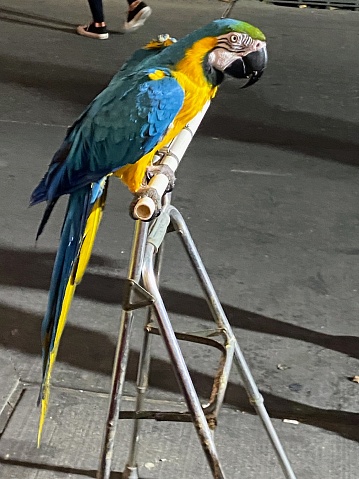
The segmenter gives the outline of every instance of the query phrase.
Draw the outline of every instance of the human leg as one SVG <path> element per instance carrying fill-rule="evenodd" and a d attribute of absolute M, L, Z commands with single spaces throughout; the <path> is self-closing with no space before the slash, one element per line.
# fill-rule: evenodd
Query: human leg
<path fill-rule="evenodd" d="M 88 0 L 89 5 L 93 19 L 92 23 L 88 25 L 81 25 L 77 27 L 77 33 L 83 36 L 98 39 L 107 39 L 109 36 L 104 19 L 103 6 L 102 0 Z"/>
<path fill-rule="evenodd" d="M 104 23 L 104 19 L 103 4 L 102 0 L 88 0 L 89 6 L 92 14 L 93 20 L 96 23 Z"/>

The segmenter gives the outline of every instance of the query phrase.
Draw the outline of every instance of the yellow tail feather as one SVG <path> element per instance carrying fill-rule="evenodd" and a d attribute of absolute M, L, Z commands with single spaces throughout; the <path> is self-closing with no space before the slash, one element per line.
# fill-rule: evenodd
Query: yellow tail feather
<path fill-rule="evenodd" d="M 77 285 L 81 282 L 91 256 L 92 251 L 95 240 L 102 217 L 106 199 L 106 194 L 104 194 L 96 201 L 87 221 L 84 234 L 84 238 L 82 243 L 79 257 L 77 263 L 77 267 L 75 279 L 75 284 Z"/>
<path fill-rule="evenodd" d="M 38 431 L 37 445 L 40 446 L 42 431 L 49 403 L 50 387 L 50 381 L 53 368 L 56 358 L 61 337 L 66 321 L 68 312 L 70 308 L 76 285 L 70 277 L 70 279 L 67 285 L 64 298 L 60 316 L 57 329 L 53 348 L 49 355 L 47 368 L 45 377 L 43 381 L 41 403 L 41 410 Z"/>
<path fill-rule="evenodd" d="M 39 448 L 41 441 L 42 433 L 49 403 L 51 374 L 55 363 L 60 341 L 66 322 L 67 317 L 72 301 L 76 286 L 81 282 L 91 255 L 94 243 L 102 217 L 106 199 L 106 194 L 103 194 L 95 203 L 92 209 L 86 224 L 83 241 L 80 249 L 79 256 L 67 285 L 56 332 L 53 348 L 49 355 L 46 373 L 42 385 L 41 408 L 38 430 L 37 445 Z"/>

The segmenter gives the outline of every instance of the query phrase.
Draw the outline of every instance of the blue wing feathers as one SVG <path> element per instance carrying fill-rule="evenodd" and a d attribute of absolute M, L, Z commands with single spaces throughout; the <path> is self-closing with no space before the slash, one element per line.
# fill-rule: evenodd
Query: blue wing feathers
<path fill-rule="evenodd" d="M 68 130 L 64 142 L 55 154 L 47 172 L 31 196 L 31 205 L 44 201 L 48 203 L 38 231 L 40 235 L 59 196 L 70 193 L 69 201 L 61 233 L 60 243 L 55 261 L 49 292 L 48 305 L 42 327 L 44 377 L 49 354 L 53 347 L 67 284 L 77 258 L 90 208 L 101 193 L 101 188 L 95 184 L 105 176 L 127 163 L 133 163 L 155 147 L 182 106 L 185 94 L 177 81 L 170 77 L 149 81 L 147 71 L 136 76 L 132 75 L 112 82 L 92 103 Z"/>
<path fill-rule="evenodd" d="M 128 163 L 134 163 L 154 148 L 161 139 L 183 104 L 184 91 L 174 78 L 167 76 L 159 80 L 150 80 L 147 71 L 128 76 L 110 84 L 92 103 L 69 130 L 63 144 L 55 155 L 46 176 L 32 194 L 31 205 L 45 200 L 50 201 L 61 195 L 69 193 L 101 178 Z"/>

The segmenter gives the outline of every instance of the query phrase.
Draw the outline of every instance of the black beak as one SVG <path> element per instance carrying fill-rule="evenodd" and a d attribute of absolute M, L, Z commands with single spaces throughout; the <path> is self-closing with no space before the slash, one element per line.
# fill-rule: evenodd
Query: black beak
<path fill-rule="evenodd" d="M 233 62 L 227 69 L 226 67 L 225 73 L 230 75 L 236 78 L 249 78 L 248 82 L 241 88 L 245 88 L 257 82 L 262 75 L 265 68 L 267 64 L 267 51 L 265 46 L 259 50 L 250 53 L 244 57 L 242 57 Z"/>

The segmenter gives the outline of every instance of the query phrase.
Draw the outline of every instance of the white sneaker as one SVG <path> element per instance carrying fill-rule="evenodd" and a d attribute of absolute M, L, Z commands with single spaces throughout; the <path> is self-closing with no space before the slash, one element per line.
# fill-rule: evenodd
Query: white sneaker
<path fill-rule="evenodd" d="M 137 1 L 139 2 L 134 2 L 135 5 L 133 9 L 128 11 L 127 21 L 124 22 L 123 28 L 124 32 L 132 32 L 136 30 L 142 26 L 152 13 L 152 9 L 148 5 L 141 1 Z"/>

